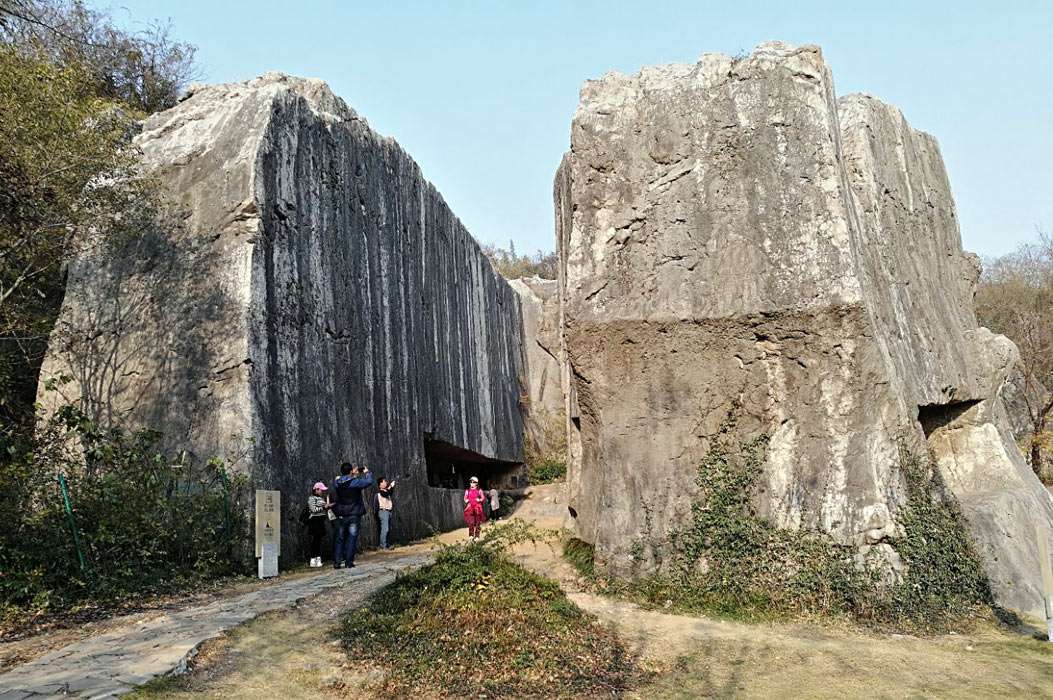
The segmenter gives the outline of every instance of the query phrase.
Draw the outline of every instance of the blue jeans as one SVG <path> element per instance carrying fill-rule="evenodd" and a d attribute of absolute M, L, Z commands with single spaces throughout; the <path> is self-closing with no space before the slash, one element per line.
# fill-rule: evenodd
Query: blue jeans
<path fill-rule="evenodd" d="M 380 532 L 379 537 L 380 547 L 387 550 L 388 544 L 387 540 L 390 526 L 390 522 L 392 511 L 382 509 L 378 511 L 378 515 L 380 522 Z"/>
<path fill-rule="evenodd" d="M 348 566 L 353 565 L 357 546 L 360 516 L 354 514 L 353 516 L 337 517 L 333 522 L 334 530 L 333 543 L 333 562 L 334 568 L 339 568 L 342 564 Z"/>

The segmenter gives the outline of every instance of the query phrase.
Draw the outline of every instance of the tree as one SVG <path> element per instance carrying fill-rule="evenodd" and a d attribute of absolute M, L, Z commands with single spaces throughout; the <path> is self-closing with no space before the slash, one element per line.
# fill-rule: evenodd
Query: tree
<path fill-rule="evenodd" d="M 193 45 L 172 39 L 170 24 L 153 22 L 140 32 L 129 32 L 116 27 L 107 13 L 92 9 L 77 0 L 0 0 L 0 41 L 17 48 L 24 54 L 59 66 L 78 65 L 84 72 L 83 79 L 96 95 L 125 105 L 138 112 L 151 113 L 172 107 L 197 72 L 194 60 L 196 49 Z"/>
<path fill-rule="evenodd" d="M 127 163 L 120 149 L 125 136 L 119 118 L 104 111 L 106 105 L 94 95 L 80 67 L 74 64 L 62 67 L 24 55 L 8 46 L 0 46 L 0 341 L 0 387 L 6 390 L 0 398 L 0 414 L 11 419 L 30 410 L 35 390 L 37 366 L 63 295 L 62 265 L 72 251 L 76 232 L 112 204 L 114 175 Z"/>
<path fill-rule="evenodd" d="M 1009 337 L 1019 348 L 1023 400 L 1026 405 L 1031 432 L 1026 448 L 1032 468 L 1041 476 L 1048 476 L 1043 466 L 1053 455 L 1049 454 L 1053 441 L 1053 395 L 1046 389 L 1053 386 L 1053 238 L 1039 230 L 1037 243 L 1021 244 L 1016 251 L 988 262 L 976 294 L 976 312 L 981 324 Z"/>
<path fill-rule="evenodd" d="M 130 143 L 136 117 L 174 103 L 193 70 L 193 47 L 170 40 L 167 28 L 156 25 L 146 32 L 131 34 L 116 28 L 105 14 L 67 0 L 0 0 L 0 460 L 13 439 L 26 439 L 31 432 L 39 367 L 64 294 L 64 264 L 78 253 L 77 246 L 118 236 L 134 229 L 151 208 L 151 186 L 136 174 L 136 154 Z"/>

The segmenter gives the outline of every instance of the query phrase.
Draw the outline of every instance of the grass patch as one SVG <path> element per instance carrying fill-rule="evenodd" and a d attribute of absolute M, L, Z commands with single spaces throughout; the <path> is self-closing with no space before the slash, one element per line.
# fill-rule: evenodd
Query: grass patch
<path fill-rule="evenodd" d="M 862 558 L 856 546 L 838 544 L 825 534 L 779 529 L 758 516 L 753 503 L 765 461 L 766 435 L 743 441 L 734 431 L 734 419 L 727 420 L 698 469 L 691 521 L 653 548 L 659 573 L 631 581 L 605 579 L 595 574 L 594 554 L 588 544 L 571 541 L 565 545 L 564 556 L 584 575 L 593 578 L 601 589 L 650 607 L 746 620 L 790 619 L 805 616 L 842 616 L 876 627 L 924 631 L 950 629 L 991 611 L 992 598 L 984 571 L 967 535 L 963 516 L 929 464 L 903 452 L 900 470 L 907 485 L 908 501 L 897 516 L 905 534 L 889 541 L 905 565 L 905 571 L 896 578 L 874 550 Z"/>
<path fill-rule="evenodd" d="M 464 696 L 562 697 L 619 693 L 632 687 L 640 676 L 636 665 L 617 635 L 569 601 L 555 582 L 532 573 L 511 561 L 503 551 L 521 525 L 495 526 L 481 543 L 442 548 L 433 564 L 401 578 L 373 595 L 367 605 L 347 615 L 341 632 L 350 657 L 366 659 L 386 672 L 379 692 L 393 695 Z"/>
<path fill-rule="evenodd" d="M 564 542 L 563 549 L 563 556 L 575 569 L 579 574 L 587 578 L 594 578 L 596 573 L 595 568 L 595 550 L 594 546 L 580 539 L 571 537 Z"/>

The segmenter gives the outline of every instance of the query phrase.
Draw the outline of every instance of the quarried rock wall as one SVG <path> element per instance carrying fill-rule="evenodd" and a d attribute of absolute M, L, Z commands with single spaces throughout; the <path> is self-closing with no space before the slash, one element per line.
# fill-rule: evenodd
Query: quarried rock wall
<path fill-rule="evenodd" d="M 518 299 L 410 157 L 393 140 L 380 137 L 321 82 L 271 74 L 245 83 L 199 88 L 174 108 L 148 119 L 137 141 L 149 171 L 157 175 L 186 219 L 180 232 L 158 232 L 154 236 L 180 265 L 169 267 L 143 251 L 127 260 L 105 252 L 75 265 L 62 315 L 63 336 L 81 344 L 55 341 L 44 372 L 53 376 L 85 362 L 100 364 L 102 348 L 84 347 L 83 338 L 108 337 L 113 356 L 130 358 L 94 373 L 108 375 L 102 384 L 83 371 L 47 401 L 71 400 L 97 407 L 106 420 L 162 430 L 170 446 L 189 450 L 201 459 L 216 455 L 234 460 L 256 488 L 281 489 L 285 513 L 282 556 L 298 555 L 304 543 L 296 517 L 314 480 L 331 480 L 342 460 L 368 465 L 377 473 L 399 478 L 394 536 L 403 540 L 463 524 L 460 484 L 472 472 L 495 484 L 520 485 L 523 453 L 521 325 Z M 113 303 L 99 303 L 100 283 L 128 264 L 136 269 L 105 289 Z M 366 543 L 373 534 L 372 518 L 366 518 Z M 134 297 L 137 309 L 121 309 Z M 132 332 L 122 318 L 135 318 Z"/>

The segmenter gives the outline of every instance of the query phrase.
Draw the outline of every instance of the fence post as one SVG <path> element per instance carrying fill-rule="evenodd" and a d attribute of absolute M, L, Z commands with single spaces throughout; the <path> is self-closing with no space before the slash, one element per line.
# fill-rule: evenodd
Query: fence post
<path fill-rule="evenodd" d="M 64 475 L 60 471 L 57 476 L 63 498 L 65 509 L 73 539 L 77 553 L 80 566 L 82 572 L 86 572 L 87 568 L 86 560 L 82 549 L 69 494 L 69 489 Z"/>

